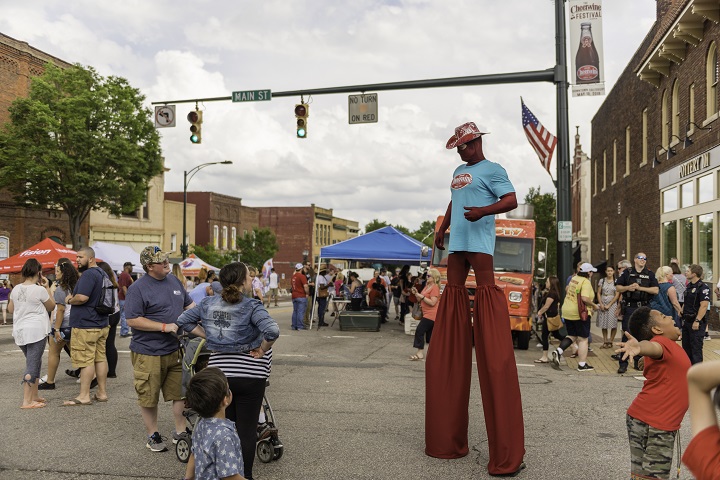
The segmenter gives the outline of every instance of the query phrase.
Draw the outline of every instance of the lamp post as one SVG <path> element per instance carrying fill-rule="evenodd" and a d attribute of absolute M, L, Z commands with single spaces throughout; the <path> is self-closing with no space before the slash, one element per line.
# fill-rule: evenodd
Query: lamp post
<path fill-rule="evenodd" d="M 196 173 L 203 168 L 211 165 L 222 164 L 232 164 L 233 162 L 229 160 L 219 162 L 211 162 L 199 165 L 188 171 L 184 171 L 184 185 L 183 208 L 183 228 L 181 250 L 182 259 L 187 258 L 188 250 L 188 246 L 186 242 L 186 222 L 187 200 L 187 187 L 189 182 Z"/>
<path fill-rule="evenodd" d="M 306 249 L 302 251 L 303 259 L 303 264 L 305 264 L 306 263 L 308 259 L 309 251 Z"/>

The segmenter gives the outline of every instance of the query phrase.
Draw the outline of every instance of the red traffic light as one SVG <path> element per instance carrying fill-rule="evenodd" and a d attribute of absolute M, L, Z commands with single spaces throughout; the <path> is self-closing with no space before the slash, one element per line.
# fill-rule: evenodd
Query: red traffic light
<path fill-rule="evenodd" d="M 307 110 L 304 104 L 299 104 L 301 105 L 296 105 L 295 110 L 295 115 L 301 117 L 303 117 L 307 115 Z"/>
<path fill-rule="evenodd" d="M 195 111 L 190 111 L 187 116 L 187 120 L 191 123 L 195 123 L 198 122 L 199 118 L 199 116 L 197 112 Z"/>

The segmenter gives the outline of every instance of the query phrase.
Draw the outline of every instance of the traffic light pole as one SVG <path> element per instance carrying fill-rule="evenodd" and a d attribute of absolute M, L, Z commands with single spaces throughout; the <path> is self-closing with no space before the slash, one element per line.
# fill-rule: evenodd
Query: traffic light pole
<path fill-rule="evenodd" d="M 556 83 L 557 101 L 557 144 L 557 221 L 571 221 L 568 113 L 568 103 L 567 92 L 568 88 L 565 34 L 565 0 L 554 0 L 555 7 L 556 67 L 546 70 L 420 80 L 299 90 L 279 92 L 272 92 L 272 97 L 296 97 L 304 95 L 315 95 L 415 89 L 523 83 L 548 82 Z M 571 243 L 558 241 L 558 276 L 563 279 L 572 272 Z M 158 105 L 220 101 L 231 101 L 233 96 L 158 101 L 151 104 Z"/>

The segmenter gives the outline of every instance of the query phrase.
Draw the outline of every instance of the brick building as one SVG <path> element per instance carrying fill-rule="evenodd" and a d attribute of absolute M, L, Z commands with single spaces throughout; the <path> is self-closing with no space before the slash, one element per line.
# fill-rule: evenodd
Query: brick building
<path fill-rule="evenodd" d="M 591 235 L 592 227 L 591 216 L 592 210 L 590 201 L 591 197 L 590 158 L 582 149 L 580 141 L 579 127 L 576 128 L 575 142 L 573 160 L 571 171 L 571 208 L 573 232 L 573 264 L 591 258 Z"/>
<path fill-rule="evenodd" d="M 5 191 L 0 191 L 0 259 L 7 258 L 31 246 L 45 238 L 51 238 L 64 245 L 70 243 L 68 217 L 62 210 L 48 209 L 30 209 L 16 205 L 11 195 Z M 66 62 L 34 48 L 26 43 L 7 36 L 0 33 L 0 126 L 9 121 L 9 107 L 16 98 L 28 96 L 31 77 L 43 74 L 46 62 L 65 68 L 71 65 Z M 87 225 L 80 232 L 87 239 Z"/>
<path fill-rule="evenodd" d="M 720 260 L 714 252 L 718 251 L 718 237 L 715 233 L 720 209 L 720 135 L 718 81 L 718 46 L 720 42 L 720 2 L 692 0 L 657 0 L 657 19 L 592 121 L 592 246 L 591 257 L 594 262 L 604 258 L 614 263 L 623 258 L 631 259 L 636 252 L 643 251 L 649 256 L 648 266 L 653 269 L 669 263 L 670 258 L 677 257 L 682 265 L 696 263 L 704 268 L 706 282 L 717 283 Z M 717 311 L 713 308 L 711 319 L 717 329 Z"/>
<path fill-rule="evenodd" d="M 253 213 L 249 208 L 242 206 L 241 198 L 210 192 L 187 192 L 187 198 L 188 204 L 195 204 L 195 239 L 194 244 L 201 245 L 213 244 L 219 251 L 236 250 L 236 239 L 240 236 L 258 226 L 257 213 Z M 165 192 L 165 200 L 170 200 L 183 203 L 183 192 Z"/>
<path fill-rule="evenodd" d="M 357 222 L 335 217 L 332 209 L 325 209 L 312 204 L 306 207 L 253 207 L 259 214 L 259 223 L 261 228 L 269 228 L 276 236 L 280 248 L 273 260 L 274 267 L 279 276 L 282 288 L 287 288 L 296 263 L 307 261 L 317 264 L 321 247 L 334 244 L 357 236 L 359 232 L 359 226 Z"/>

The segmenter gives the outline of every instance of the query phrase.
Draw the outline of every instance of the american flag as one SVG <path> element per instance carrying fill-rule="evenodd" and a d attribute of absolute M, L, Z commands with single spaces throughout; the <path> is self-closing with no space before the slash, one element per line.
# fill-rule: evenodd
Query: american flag
<path fill-rule="evenodd" d="M 552 156 L 557 143 L 557 138 L 550 133 L 539 121 L 527 107 L 521 99 L 522 109 L 522 121 L 524 130 L 529 142 L 537 154 L 544 168 L 550 173 L 550 165 Z"/>

